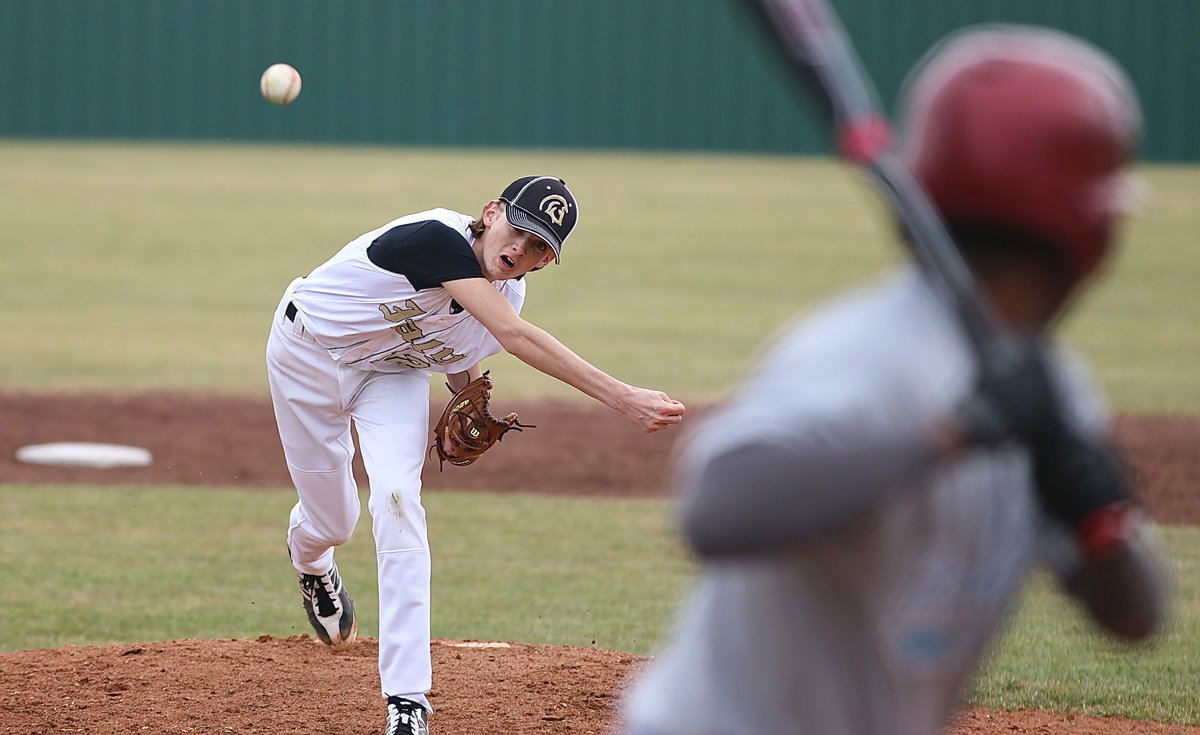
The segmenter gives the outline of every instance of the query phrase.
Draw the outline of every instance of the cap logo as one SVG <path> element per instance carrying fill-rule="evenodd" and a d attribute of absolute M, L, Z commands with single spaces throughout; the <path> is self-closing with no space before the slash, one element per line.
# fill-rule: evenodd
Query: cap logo
<path fill-rule="evenodd" d="M 557 194 L 546 196 L 539 204 L 539 209 L 546 214 L 555 225 L 562 226 L 564 219 L 570 208 L 569 202 L 562 196 Z"/>

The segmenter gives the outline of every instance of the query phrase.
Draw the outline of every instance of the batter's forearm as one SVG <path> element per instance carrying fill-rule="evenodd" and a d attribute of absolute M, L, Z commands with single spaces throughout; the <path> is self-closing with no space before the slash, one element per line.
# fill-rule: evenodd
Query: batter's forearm
<path fill-rule="evenodd" d="M 1101 557 L 1084 560 L 1080 569 L 1067 583 L 1068 588 L 1080 599 L 1098 624 L 1115 636 L 1130 641 L 1139 641 L 1151 637 L 1162 626 L 1167 605 L 1168 589 L 1166 574 L 1156 550 L 1135 532 Z"/>
<path fill-rule="evenodd" d="M 763 441 L 731 447 L 684 476 L 684 532 L 691 546 L 703 557 L 769 551 L 809 539 L 842 525 L 880 501 L 895 488 L 943 455 L 937 432 L 917 430 L 881 437 L 867 437 L 832 448 L 817 441 L 807 443 Z"/>

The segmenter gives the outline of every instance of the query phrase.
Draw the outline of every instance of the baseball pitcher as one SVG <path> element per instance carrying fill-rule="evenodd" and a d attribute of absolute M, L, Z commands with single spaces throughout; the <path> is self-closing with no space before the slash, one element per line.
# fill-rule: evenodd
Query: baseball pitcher
<path fill-rule="evenodd" d="M 286 543 L 301 586 L 304 608 L 319 639 L 336 648 L 350 644 L 356 634 L 356 612 L 334 562 L 334 548 L 348 541 L 359 516 L 359 497 L 350 465 L 356 449 L 350 432 L 353 424 L 369 480 L 380 598 L 379 671 L 388 709 L 387 735 L 426 734 L 432 673 L 430 658 L 430 559 L 421 491 L 421 470 L 431 450 L 441 462 L 467 465 L 507 432 L 527 428 L 513 415 L 498 420 L 487 410 L 493 384 L 480 361 L 504 349 L 543 373 L 563 381 L 630 418 L 643 431 L 652 432 L 681 422 L 685 407 L 662 392 L 628 385 L 594 367 L 549 334 L 519 317 L 526 293 L 527 275 L 559 260 L 562 246 L 576 225 L 579 204 L 562 179 L 529 175 L 514 181 L 476 217 L 440 208 L 402 217 L 353 239 L 325 263 L 288 285 L 276 310 L 267 346 L 268 374 L 275 413 L 288 467 L 299 497 L 290 517 Z M 432 437 L 428 426 L 430 373 L 443 374 L 455 394 Z"/>

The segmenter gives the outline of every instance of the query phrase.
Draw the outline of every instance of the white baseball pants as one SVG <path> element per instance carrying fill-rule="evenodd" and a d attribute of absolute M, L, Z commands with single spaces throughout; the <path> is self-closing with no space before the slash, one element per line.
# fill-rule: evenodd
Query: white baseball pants
<path fill-rule="evenodd" d="M 394 373 L 368 372 L 340 365 L 305 332 L 299 313 L 291 321 L 285 314 L 291 291 L 290 286 L 277 309 L 267 346 L 268 374 L 275 414 L 287 464 L 300 499 L 291 512 L 287 541 L 294 567 L 302 574 L 324 574 L 332 568 L 334 548 L 350 539 L 361 510 L 351 464 L 355 449 L 350 426 L 354 422 L 370 486 L 369 504 L 376 547 L 380 609 L 379 638 L 379 667 L 383 694 L 403 696 L 429 706 L 425 694 L 431 687 L 430 632 L 430 563 L 425 514 L 421 501 L 421 475 L 428 439 L 429 374 L 423 370 Z"/>

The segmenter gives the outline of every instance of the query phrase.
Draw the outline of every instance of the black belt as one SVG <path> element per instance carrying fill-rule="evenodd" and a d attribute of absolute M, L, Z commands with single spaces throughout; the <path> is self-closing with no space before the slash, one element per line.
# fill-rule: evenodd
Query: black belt
<path fill-rule="evenodd" d="M 288 320 L 294 322 L 297 313 L 297 309 L 293 302 L 289 302 L 285 309 L 285 315 Z"/>

